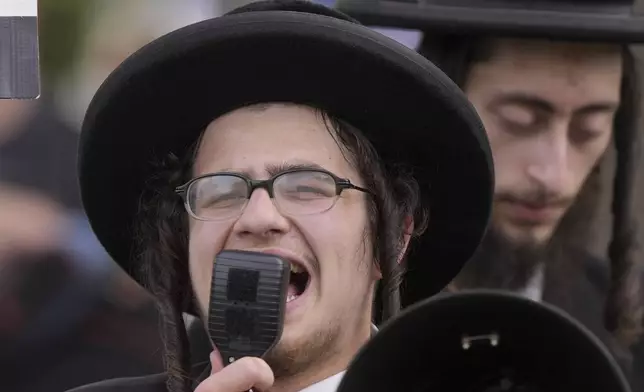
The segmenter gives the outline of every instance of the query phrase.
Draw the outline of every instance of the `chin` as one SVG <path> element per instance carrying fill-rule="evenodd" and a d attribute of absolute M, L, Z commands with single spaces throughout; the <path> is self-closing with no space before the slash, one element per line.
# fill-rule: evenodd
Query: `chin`
<path fill-rule="evenodd" d="M 550 239 L 554 231 L 554 227 L 529 227 L 531 228 L 511 226 L 509 225 L 502 229 L 503 234 L 510 240 L 518 245 L 539 246 L 545 245 Z"/>

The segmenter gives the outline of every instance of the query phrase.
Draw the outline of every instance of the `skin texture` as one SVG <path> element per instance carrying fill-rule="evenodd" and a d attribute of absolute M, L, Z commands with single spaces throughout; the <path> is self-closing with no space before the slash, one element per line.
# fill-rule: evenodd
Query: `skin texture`
<path fill-rule="evenodd" d="M 509 39 L 496 41 L 491 59 L 473 65 L 464 89 L 479 113 L 487 130 L 495 160 L 496 182 L 494 207 L 492 220 L 495 231 L 516 245 L 539 246 L 550 240 L 562 217 L 574 201 L 588 176 L 606 151 L 611 139 L 614 116 L 619 104 L 622 61 L 620 47 L 607 45 Z"/>
<path fill-rule="evenodd" d="M 189 249 L 191 278 L 201 312 L 206 316 L 214 255 L 225 249 L 260 250 L 276 249 L 291 253 L 304 261 L 311 275 L 309 287 L 296 306 L 287 310 L 282 338 L 266 361 L 256 358 L 241 359 L 221 370 L 221 359 L 216 351 L 211 357 L 214 374 L 199 386 L 199 391 L 244 391 L 253 386 L 262 391 L 296 391 L 344 370 L 359 347 L 369 339 L 374 285 L 380 277 L 369 245 L 366 195 L 356 191 L 343 192 L 334 207 L 324 213 L 302 216 L 285 216 L 277 209 L 265 190 L 259 189 L 252 194 L 249 202 L 240 216 L 224 221 L 207 222 L 190 219 Z M 321 167 L 361 187 L 361 178 L 345 157 L 320 117 L 312 110 L 302 106 L 276 105 L 238 109 L 215 120 L 207 127 L 196 157 L 193 169 L 193 176 L 222 171 L 242 172 L 254 179 L 266 179 L 291 165 L 313 165 Z"/>

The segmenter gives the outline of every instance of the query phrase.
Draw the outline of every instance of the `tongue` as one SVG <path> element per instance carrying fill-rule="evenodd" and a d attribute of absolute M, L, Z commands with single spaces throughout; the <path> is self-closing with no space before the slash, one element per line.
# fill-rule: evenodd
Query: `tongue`
<path fill-rule="evenodd" d="M 293 295 L 298 295 L 298 291 L 295 285 L 291 283 L 292 284 L 289 284 L 287 293 L 287 297 L 289 297 Z"/>

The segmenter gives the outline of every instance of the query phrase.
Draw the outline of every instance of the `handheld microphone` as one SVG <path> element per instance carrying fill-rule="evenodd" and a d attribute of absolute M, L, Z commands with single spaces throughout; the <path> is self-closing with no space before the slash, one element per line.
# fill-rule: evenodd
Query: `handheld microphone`
<path fill-rule="evenodd" d="M 221 354 L 225 365 L 245 356 L 263 357 L 279 341 L 282 332 L 290 272 L 290 264 L 278 256 L 255 252 L 226 250 L 218 254 L 214 260 L 208 318 L 208 331 L 212 342 Z"/>

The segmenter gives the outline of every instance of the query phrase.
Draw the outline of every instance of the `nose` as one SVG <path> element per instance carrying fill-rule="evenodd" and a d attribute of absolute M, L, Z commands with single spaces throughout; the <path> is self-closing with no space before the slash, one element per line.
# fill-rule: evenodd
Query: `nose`
<path fill-rule="evenodd" d="M 265 238 L 285 233 L 290 229 L 290 223 L 278 210 L 265 189 L 256 189 L 251 196 L 244 210 L 233 227 L 233 233 L 239 236 L 249 236 Z"/>
<path fill-rule="evenodd" d="M 560 132 L 553 133 L 555 134 L 545 135 L 534 142 L 535 144 L 531 160 L 526 169 L 528 177 L 533 181 L 539 183 L 540 186 L 554 192 L 561 192 L 566 183 L 566 179 L 569 173 L 569 146 L 567 138 L 562 136 Z"/>

